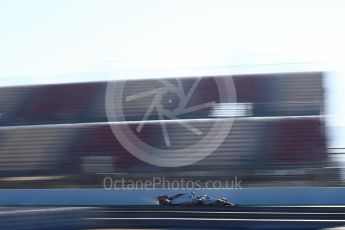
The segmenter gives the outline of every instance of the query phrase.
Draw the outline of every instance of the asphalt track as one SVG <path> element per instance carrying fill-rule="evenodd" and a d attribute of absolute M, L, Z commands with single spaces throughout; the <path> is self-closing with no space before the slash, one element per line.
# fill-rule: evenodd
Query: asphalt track
<path fill-rule="evenodd" d="M 203 229 L 321 229 L 345 226 L 345 206 L 251 206 L 247 206 L 232 208 L 206 207 L 178 207 L 142 206 L 120 206 L 116 207 L 101 207 L 92 211 L 94 213 L 87 219 L 98 227 L 109 228 L 155 228 L 174 229 L 178 228 Z"/>
<path fill-rule="evenodd" d="M 94 206 L 82 207 L 60 206 L 49 207 L 47 206 L 2 206 L 0 209 L 0 229 L 66 229 L 167 229 L 332 229 L 338 227 L 345 227 L 345 206 L 242 206 L 233 208 L 209 207 L 183 207 L 173 206 L 169 207 L 159 206 Z"/>

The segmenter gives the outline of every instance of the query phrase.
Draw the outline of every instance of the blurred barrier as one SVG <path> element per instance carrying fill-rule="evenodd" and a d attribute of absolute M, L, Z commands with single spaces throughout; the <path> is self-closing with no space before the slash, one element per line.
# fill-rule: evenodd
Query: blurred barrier
<path fill-rule="evenodd" d="M 0 190 L 0 204 L 3 205 L 152 205 L 156 204 L 156 197 L 160 195 L 172 195 L 180 193 L 189 193 L 193 191 L 201 195 L 206 194 L 211 197 L 218 198 L 224 197 L 240 205 L 345 205 L 345 188 L 256 188 L 254 189 L 199 189 L 192 190 L 184 189 L 152 189 L 116 190 L 94 189 L 4 189 Z"/>
<path fill-rule="evenodd" d="M 47 230 L 45 229 L 59 230 L 80 229 L 94 227 L 94 225 L 89 221 L 83 220 L 91 215 L 89 211 L 93 208 L 79 207 L 0 207 L 0 229 L 32 230 Z"/>

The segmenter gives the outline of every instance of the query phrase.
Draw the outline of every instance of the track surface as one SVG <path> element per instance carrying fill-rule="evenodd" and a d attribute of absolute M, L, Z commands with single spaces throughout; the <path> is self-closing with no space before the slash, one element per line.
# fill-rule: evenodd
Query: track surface
<path fill-rule="evenodd" d="M 208 229 L 318 229 L 329 228 L 339 226 L 345 226 L 345 206 L 249 206 L 233 208 L 197 207 L 171 207 L 149 206 L 119 206 L 117 207 L 101 207 L 92 211 L 92 215 L 87 219 L 100 227 L 135 228 L 185 228 Z"/>
<path fill-rule="evenodd" d="M 0 208 L 0 229 L 34 230 L 43 229 L 57 229 L 61 230 L 84 229 L 122 229 L 126 228 L 143 229 L 210 229 L 321 229 L 345 226 L 345 206 L 245 206 L 233 208 L 200 207 L 182 207 L 174 206 L 170 207 L 154 206 L 99 206 L 85 207 L 55 206 L 51 207 L 45 206 L 4 206 Z"/>

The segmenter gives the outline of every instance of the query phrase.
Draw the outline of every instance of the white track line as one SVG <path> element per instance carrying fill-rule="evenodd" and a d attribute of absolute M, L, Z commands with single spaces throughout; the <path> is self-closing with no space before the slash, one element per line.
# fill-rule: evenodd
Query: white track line
<path fill-rule="evenodd" d="M 156 210 L 152 211 L 146 210 L 137 210 L 139 211 L 133 210 L 101 210 L 97 211 L 97 210 L 93 212 L 110 213 L 184 213 L 193 214 L 191 213 L 200 214 L 260 214 L 265 215 L 263 214 L 289 215 L 340 215 L 345 215 L 345 213 L 333 213 L 335 212 L 329 213 L 325 212 L 321 213 L 313 212 L 273 212 L 247 211 L 249 212 L 241 211 L 237 211 L 239 212 L 233 211 L 218 211 L 214 212 L 206 211 L 174 211 Z"/>
<path fill-rule="evenodd" d="M 262 222 L 311 222 L 344 222 L 345 224 L 345 220 L 338 220 L 330 219 L 332 220 L 326 219 L 315 219 L 317 220 L 309 219 L 254 219 L 242 218 L 244 219 L 238 218 L 139 218 L 133 217 L 135 218 L 87 218 L 85 219 L 94 220 L 144 220 L 163 220 L 184 221 L 241 221 Z"/>
<path fill-rule="evenodd" d="M 50 124 L 28 125 L 24 125 L 4 126 L 0 126 L 0 130 L 18 129 L 51 128 L 60 128 L 81 127 L 85 127 L 105 125 L 128 124 L 137 124 L 141 121 L 112 121 L 110 122 L 100 122 L 78 123 L 74 123 L 54 124 Z M 189 119 L 167 120 L 148 120 L 144 123 L 150 124 L 151 123 L 158 123 L 163 122 L 167 123 L 190 122 L 214 121 L 221 120 L 231 119 L 238 120 L 262 120 L 285 119 L 308 118 L 325 118 L 327 115 L 312 115 L 308 116 L 286 116 L 264 117 L 235 117 L 209 118 Z"/>

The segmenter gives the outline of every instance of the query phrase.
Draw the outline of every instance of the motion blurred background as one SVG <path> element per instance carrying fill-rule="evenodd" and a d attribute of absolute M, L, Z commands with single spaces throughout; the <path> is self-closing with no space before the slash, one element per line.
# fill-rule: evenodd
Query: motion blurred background
<path fill-rule="evenodd" d="M 232 128 L 228 136 L 218 149 L 206 158 L 192 165 L 170 168 L 154 166 L 141 161 L 130 154 L 114 136 L 108 123 L 105 108 L 105 101 L 106 82 L 96 82 L 49 85 L 4 87 L 0 88 L 2 113 L 0 130 L 1 140 L 1 188 L 102 188 L 104 176 L 108 174 L 115 178 L 146 179 L 157 177 L 176 179 L 181 178 L 205 181 L 211 179 L 225 180 L 235 176 L 241 179 L 245 187 L 276 187 L 341 186 L 341 162 L 336 160 L 337 155 L 328 145 L 325 113 L 325 90 L 323 85 L 325 74 L 321 72 L 302 73 L 243 75 L 232 76 L 235 84 L 237 96 L 237 107 L 232 109 L 229 103 L 219 103 L 214 106 L 182 115 L 178 119 L 187 119 L 191 123 L 195 118 L 197 127 L 203 130 L 210 128 L 214 119 L 223 119 L 236 116 Z M 136 126 L 142 119 L 152 100 L 153 94 L 131 104 L 124 104 L 123 110 L 131 126 Z M 203 77 L 191 100 L 196 104 L 202 104 L 211 100 L 218 90 L 213 78 Z M 184 128 L 178 128 L 180 120 L 168 123 L 168 130 L 175 148 L 183 148 L 186 140 L 194 141 L 195 134 Z M 150 123 L 145 125 L 140 136 L 151 145 L 160 148 L 165 147 L 160 124 Z M 126 89 L 133 94 L 147 91 L 157 84 L 157 80 L 136 80 L 129 83 Z M 186 89 L 195 78 L 186 78 L 181 80 Z M 163 107 L 174 106 L 166 100 L 162 100 Z M 157 114 L 153 113 L 148 119 L 157 121 Z M 221 76 L 215 78 L 226 78 L 231 76 Z M 109 125 L 122 125 L 123 122 Z"/>

